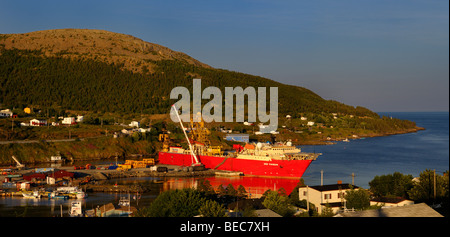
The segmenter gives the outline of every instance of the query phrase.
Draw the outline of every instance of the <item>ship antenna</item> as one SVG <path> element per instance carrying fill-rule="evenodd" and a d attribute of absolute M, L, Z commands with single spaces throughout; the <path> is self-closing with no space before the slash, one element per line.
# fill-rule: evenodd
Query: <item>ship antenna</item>
<path fill-rule="evenodd" d="M 193 149 L 186 132 L 180 117 L 178 113 L 178 111 L 176 107 L 175 108 L 175 104 L 173 104 L 172 107 L 174 109 L 181 126 L 184 134 L 188 143 L 191 155 L 193 156 L 195 160 L 195 164 L 200 164 L 199 160 L 198 159 L 193 151 Z"/>

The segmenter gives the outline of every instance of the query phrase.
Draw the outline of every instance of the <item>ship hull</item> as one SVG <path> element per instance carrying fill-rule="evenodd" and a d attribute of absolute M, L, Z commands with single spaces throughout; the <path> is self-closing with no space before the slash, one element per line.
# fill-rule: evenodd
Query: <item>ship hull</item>
<path fill-rule="evenodd" d="M 308 168 L 312 160 L 278 160 L 266 161 L 228 157 L 214 156 L 197 156 L 205 168 L 212 169 L 242 172 L 245 175 L 256 176 L 284 177 L 289 178 L 301 178 L 306 169 Z M 193 163 L 193 159 L 190 154 L 186 154 L 166 152 L 159 152 L 159 163 L 162 164 L 182 166 L 191 166 Z"/>

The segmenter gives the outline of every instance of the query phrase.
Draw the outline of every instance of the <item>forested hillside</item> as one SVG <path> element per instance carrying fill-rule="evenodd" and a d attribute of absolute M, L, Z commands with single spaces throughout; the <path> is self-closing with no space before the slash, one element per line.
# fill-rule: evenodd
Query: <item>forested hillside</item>
<path fill-rule="evenodd" d="M 13 144 L 2 145 L 3 152 L 0 158 L 0 164 L 11 162 L 10 156 L 14 155 L 24 162 L 42 162 L 57 151 L 61 151 L 65 156 L 75 159 L 82 159 L 90 154 L 96 157 L 126 156 L 132 154 L 151 154 L 158 150 L 161 145 L 157 140 L 157 136 L 164 124 L 174 100 L 169 100 L 171 89 L 182 85 L 192 91 L 193 78 L 202 79 L 202 88 L 213 86 L 220 88 L 224 96 L 224 87 L 278 87 L 279 121 L 279 134 L 277 138 L 282 141 L 291 140 L 296 144 L 323 144 L 331 140 L 341 140 L 345 138 L 379 136 L 418 131 L 415 122 L 383 117 L 363 107 L 353 107 L 336 101 L 326 100 L 306 88 L 282 84 L 273 80 L 243 73 L 213 68 L 183 53 L 174 51 L 162 46 L 146 42 L 131 36 L 98 30 L 82 30 L 64 29 L 9 35 L 0 34 L 0 109 L 12 109 L 20 118 L 0 119 L 0 141 L 31 139 L 36 140 L 101 137 L 90 141 L 77 141 L 65 143 Z M 28 123 L 31 118 L 42 118 L 54 122 L 61 122 L 57 117 L 69 115 L 85 115 L 83 124 L 76 126 L 58 126 L 36 127 L 20 126 L 21 121 Z M 247 126 L 236 123 L 210 123 L 210 128 L 215 131 L 211 137 L 212 141 L 218 144 L 232 146 L 225 142 L 219 128 L 224 127 L 242 133 L 254 132 L 256 126 Z M 152 133 L 143 136 L 140 132 L 126 138 L 121 138 L 120 143 L 116 138 L 102 136 L 119 132 L 132 120 L 138 120 L 146 127 L 152 125 Z M 182 140 L 183 136 L 177 126 L 169 123 L 166 127 L 172 132 L 172 138 Z M 271 138 L 268 134 L 251 137 L 264 142 Z M 24 114 L 25 107 L 33 108 L 32 114 Z M 308 121 L 315 121 L 314 127 L 306 125 Z M 292 119 L 285 119 L 287 114 L 292 115 Z M 307 121 L 300 117 L 308 117 Z"/>
<path fill-rule="evenodd" d="M 93 59 L 75 58 L 68 58 L 61 56 L 47 56 L 40 50 L 28 50 L 8 49 L 0 48 L 0 83 L 1 87 L 0 102 L 4 106 L 10 107 L 23 108 L 31 105 L 39 107 L 61 107 L 66 109 L 108 112 L 128 112 L 152 114 L 157 113 L 168 113 L 170 106 L 174 101 L 169 100 L 170 91 L 177 86 L 192 88 L 192 78 L 202 78 L 202 87 L 215 86 L 220 88 L 240 86 L 244 88 L 249 86 L 258 87 L 278 87 L 279 93 L 279 113 L 295 115 L 303 113 L 338 113 L 372 117 L 377 115 L 365 108 L 348 106 L 338 102 L 325 100 L 309 90 L 301 87 L 286 85 L 261 77 L 235 72 L 198 66 L 175 60 L 146 60 L 154 65 L 153 72 L 146 70 L 140 73 L 132 72 L 123 68 L 124 64 L 99 62 Z"/>

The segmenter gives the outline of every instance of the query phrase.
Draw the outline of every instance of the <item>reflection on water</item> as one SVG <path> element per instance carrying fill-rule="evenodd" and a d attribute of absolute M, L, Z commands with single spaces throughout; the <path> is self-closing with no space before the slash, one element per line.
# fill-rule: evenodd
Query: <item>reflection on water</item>
<path fill-rule="evenodd" d="M 127 178 L 115 180 L 109 180 L 108 183 L 115 183 L 125 185 L 140 185 L 149 186 L 151 190 L 150 193 L 157 195 L 163 191 L 187 188 L 197 188 L 199 184 L 202 180 L 207 180 L 216 191 L 221 184 L 225 189 L 230 183 L 236 189 L 241 185 L 243 186 L 251 198 L 259 198 L 267 189 L 276 190 L 283 188 L 287 194 L 291 193 L 300 180 L 298 179 L 294 179 L 266 177 L 257 177 L 237 176 L 229 177 L 215 176 L 213 177 L 204 177 L 200 178 L 190 177 L 171 177 L 161 178 L 149 177 Z"/>
<path fill-rule="evenodd" d="M 108 183 L 116 183 L 120 185 L 139 185 L 149 187 L 150 191 L 142 194 L 130 193 L 131 201 L 131 205 L 139 208 L 147 206 L 163 191 L 187 188 L 197 188 L 200 182 L 204 179 L 209 181 L 212 186 L 216 191 L 220 184 L 225 188 L 231 183 L 237 191 L 239 185 L 243 185 L 247 193 L 250 198 L 259 198 L 267 189 L 276 190 L 283 188 L 288 195 L 295 187 L 300 180 L 292 179 L 253 177 L 238 176 L 240 177 L 217 177 L 195 178 L 161 178 L 147 177 L 125 178 L 105 181 Z M 25 199 L 21 197 L 0 197 L 0 217 L 16 217 L 20 216 L 33 217 L 48 217 L 61 216 L 61 211 L 64 216 L 68 216 L 68 210 L 73 199 L 68 200 L 43 198 L 39 199 Z M 126 193 L 89 193 L 87 198 L 81 200 L 83 210 L 91 209 L 109 203 L 118 204 L 120 197 L 129 195 Z"/>
<path fill-rule="evenodd" d="M 191 188 L 197 188 L 197 187 L 201 179 L 206 179 L 216 191 L 221 184 L 225 189 L 230 183 L 237 190 L 240 185 L 244 187 L 247 193 L 250 198 L 259 198 L 266 191 L 270 189 L 273 190 L 277 190 L 283 188 L 287 194 L 290 194 L 296 186 L 300 180 L 294 179 L 275 178 L 253 177 L 240 176 L 232 177 L 225 177 L 215 176 L 217 177 L 197 178 L 171 178 L 166 180 L 163 184 L 162 191 L 174 189 Z"/>

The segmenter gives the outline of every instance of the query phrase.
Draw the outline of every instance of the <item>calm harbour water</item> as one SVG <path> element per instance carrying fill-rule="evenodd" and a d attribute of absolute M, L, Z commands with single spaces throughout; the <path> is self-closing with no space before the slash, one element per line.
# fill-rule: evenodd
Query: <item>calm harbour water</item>
<path fill-rule="evenodd" d="M 413 113 L 404 113 L 378 113 L 387 116 L 415 121 L 417 125 L 427 129 L 416 133 L 352 140 L 348 142 L 339 142 L 333 145 L 309 146 L 300 146 L 304 152 L 316 152 L 324 154 L 310 165 L 303 177 L 307 185 L 320 185 L 321 180 L 321 170 L 323 170 L 323 184 L 333 184 L 340 180 L 344 183 L 352 183 L 351 174 L 355 173 L 354 184 L 364 188 L 369 188 L 368 183 L 377 175 L 391 174 L 395 172 L 417 176 L 426 169 L 435 169 L 440 174 L 449 169 L 449 112 L 439 112 L 433 113 L 427 112 Z M 39 217 L 60 215 L 61 205 L 65 216 L 69 207 L 71 200 L 29 200 L 21 198 L 6 198 L 0 197 L 0 217 L 11 217 L 18 216 L 26 211 L 26 216 L 35 216 Z M 260 195 L 267 189 L 275 190 L 281 187 L 285 188 L 289 193 L 299 180 L 246 177 L 210 177 L 209 181 L 215 188 L 221 183 L 225 188 L 230 182 L 236 189 L 239 184 L 243 184 L 247 191 L 254 196 Z M 136 183 L 149 185 L 152 191 L 142 195 L 139 201 L 132 199 L 132 205 L 141 207 L 149 204 L 160 192 L 171 189 L 191 187 L 197 187 L 199 178 L 170 178 L 161 180 L 149 177 L 118 180 L 119 183 Z M 89 193 L 89 197 L 83 201 L 83 209 L 88 209 L 111 202 L 116 204 L 123 194 L 97 193 Z"/>
<path fill-rule="evenodd" d="M 418 113 L 406 112 L 400 113 L 396 113 L 379 113 L 380 115 L 391 116 L 396 118 L 414 121 L 417 125 L 427 129 L 414 133 L 402 134 L 383 137 L 378 137 L 353 140 L 349 142 L 340 142 L 334 145 L 322 146 L 302 146 L 303 151 L 324 153 L 314 162 L 313 162 L 303 176 L 306 184 L 311 185 L 320 185 L 320 172 L 322 169 L 324 173 L 323 184 L 329 184 L 335 183 L 340 180 L 345 183 L 351 183 L 352 179 L 351 174 L 355 174 L 354 183 L 358 186 L 365 188 L 369 188 L 368 183 L 377 175 L 391 174 L 395 172 L 399 172 L 405 174 L 410 174 L 416 177 L 426 169 L 436 169 L 437 173 L 441 174 L 449 169 L 449 112 L 416 112 Z"/>

